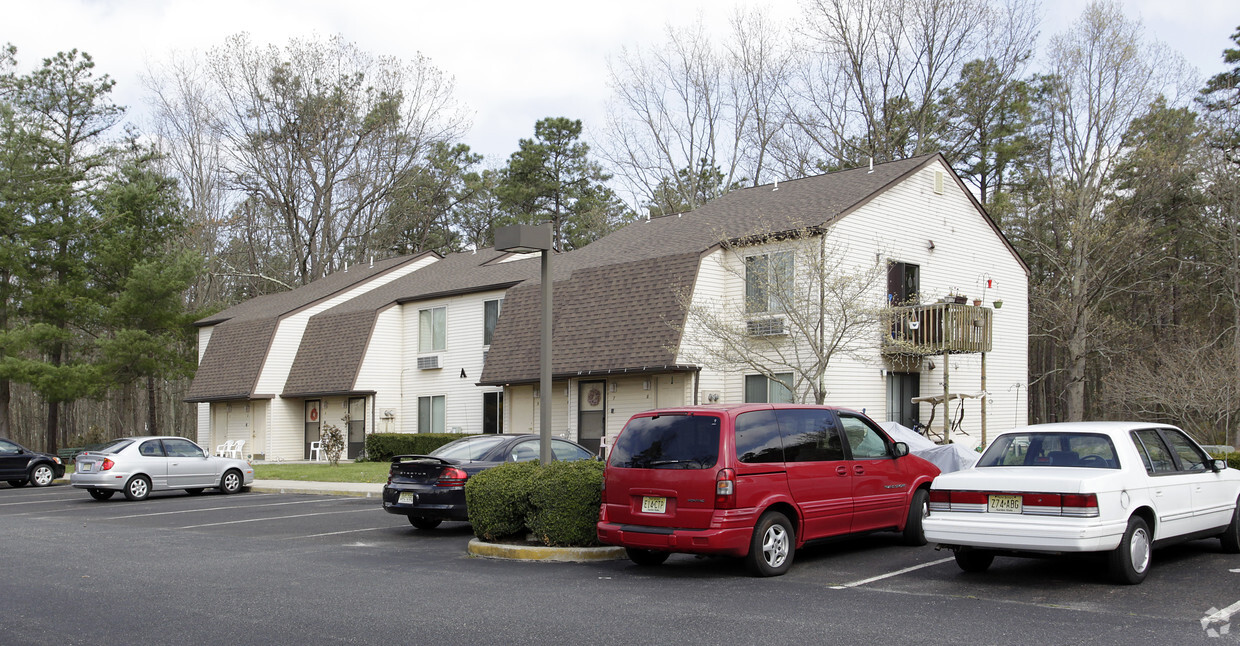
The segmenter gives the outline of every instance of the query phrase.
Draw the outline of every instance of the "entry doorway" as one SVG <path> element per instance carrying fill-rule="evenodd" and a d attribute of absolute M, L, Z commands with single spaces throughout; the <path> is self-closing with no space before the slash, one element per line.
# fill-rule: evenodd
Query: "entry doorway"
<path fill-rule="evenodd" d="M 347 459 L 355 459 L 361 455 L 364 449 L 365 443 L 366 411 L 366 399 L 362 397 L 348 399 L 348 420 Z"/>
<path fill-rule="evenodd" d="M 304 454 L 303 459 L 310 460 L 311 456 L 311 442 L 320 442 L 321 418 L 321 400 L 306 400 L 304 406 Z"/>
<path fill-rule="evenodd" d="M 483 415 L 482 432 L 485 434 L 498 434 L 503 432 L 503 392 L 488 392 L 483 394 Z"/>
<path fill-rule="evenodd" d="M 581 381 L 579 386 L 578 409 L 578 443 L 594 454 L 598 454 L 605 428 L 606 386 L 606 381 Z"/>
<path fill-rule="evenodd" d="M 920 373 L 903 373 L 889 372 L 887 388 L 887 420 L 896 422 L 910 429 L 915 429 L 919 421 L 919 406 L 910 400 L 920 396 Z"/>

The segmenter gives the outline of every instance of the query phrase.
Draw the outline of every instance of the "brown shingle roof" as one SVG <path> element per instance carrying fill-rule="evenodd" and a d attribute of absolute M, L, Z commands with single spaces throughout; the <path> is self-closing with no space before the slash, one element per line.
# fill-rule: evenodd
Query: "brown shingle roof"
<path fill-rule="evenodd" d="M 421 301 L 456 294 L 505 289 L 536 273 L 539 266 L 537 260 L 505 263 L 491 262 L 509 255 L 490 248 L 476 251 L 451 254 L 432 264 L 311 318 L 305 330 L 282 395 L 288 397 L 352 392 L 373 328 L 377 312 L 393 304 Z"/>
<path fill-rule="evenodd" d="M 276 317 L 232 322 L 215 327 L 185 400 L 190 403 L 236 399 L 245 399 L 255 394 L 254 390 L 277 324 Z"/>
<path fill-rule="evenodd" d="M 203 327 L 215 325 L 185 401 L 200 402 L 247 398 L 274 394 L 253 392 L 272 342 L 279 319 L 401 266 L 425 257 L 426 253 L 394 258 L 340 271 L 298 289 L 251 299 L 212 316 L 199 320 L 194 324 Z"/>
<path fill-rule="evenodd" d="M 694 252 L 578 269 L 567 280 L 555 281 L 553 294 L 552 373 L 557 377 L 625 371 L 666 369 L 672 367 L 679 338 L 678 328 L 684 323 L 685 312 L 679 305 L 679 295 L 692 289 L 701 254 Z M 509 290 L 480 383 L 488 386 L 537 380 L 539 376 L 541 309 L 541 288 L 533 281 Z"/>

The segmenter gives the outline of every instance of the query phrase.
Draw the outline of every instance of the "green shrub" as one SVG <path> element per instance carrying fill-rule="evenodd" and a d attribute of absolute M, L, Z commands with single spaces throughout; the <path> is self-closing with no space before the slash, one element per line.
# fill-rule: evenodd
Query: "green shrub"
<path fill-rule="evenodd" d="M 554 462 L 542 467 L 534 474 L 529 490 L 529 512 L 526 523 L 532 534 L 548 546 L 589 546 L 598 545 L 596 529 L 601 502 L 604 463 L 593 460 Z"/>
<path fill-rule="evenodd" d="M 503 464 L 483 471 L 469 478 L 465 487 L 466 504 L 470 521 L 475 535 L 484 540 L 498 540 L 525 533 L 526 529 L 526 517 L 529 511 L 530 489 L 534 476 L 541 469 L 538 462 L 520 462 Z"/>
<path fill-rule="evenodd" d="M 433 433 L 374 433 L 366 436 L 366 451 L 367 459 L 371 461 L 386 461 L 397 455 L 425 455 L 449 442 L 468 436 L 463 434 Z"/>
<path fill-rule="evenodd" d="M 1236 469 L 1240 469 L 1240 452 L 1234 452 L 1220 457 L 1225 457 L 1230 468 Z"/>

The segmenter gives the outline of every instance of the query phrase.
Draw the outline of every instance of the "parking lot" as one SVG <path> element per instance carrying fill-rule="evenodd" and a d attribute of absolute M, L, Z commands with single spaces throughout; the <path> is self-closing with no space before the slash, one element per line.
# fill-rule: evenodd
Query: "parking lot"
<path fill-rule="evenodd" d="M 377 498 L 250 493 L 233 496 L 158 494 L 143 502 L 93 501 L 83 491 L 64 486 L 12 489 L 0 483 L 0 566 L 8 593 L 0 596 L 0 643 L 45 643 L 49 634 L 64 642 L 271 644 L 282 643 L 525 643 L 756 642 L 773 638 L 823 643 L 1196 643 L 1236 643 L 1240 638 L 1221 617 L 1240 608 L 1240 558 L 1222 553 L 1215 539 L 1158 550 L 1150 577 L 1140 586 L 1114 586 L 1096 558 L 1032 560 L 1001 558 L 984 574 L 962 574 L 947 552 L 898 546 L 897 536 L 883 534 L 806 548 L 787 575 L 771 579 L 749 579 L 738 561 L 677 555 L 658 568 L 639 568 L 626 561 L 549 564 L 478 559 L 466 555 L 469 525 L 450 522 L 428 533 L 412 529 L 403 517 L 383 513 Z"/>

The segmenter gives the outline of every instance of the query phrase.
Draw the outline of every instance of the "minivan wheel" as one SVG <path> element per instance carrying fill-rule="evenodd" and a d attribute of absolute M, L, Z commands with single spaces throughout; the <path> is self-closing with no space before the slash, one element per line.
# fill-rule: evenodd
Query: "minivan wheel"
<path fill-rule="evenodd" d="M 795 547 L 795 534 L 791 522 L 784 514 L 774 511 L 768 511 L 761 516 L 754 531 L 746 564 L 750 573 L 756 576 L 776 576 L 784 574 L 793 562 Z"/>
<path fill-rule="evenodd" d="M 635 564 L 641 566 L 658 566 L 665 562 L 669 557 L 670 553 L 661 551 L 632 548 L 626 548 L 626 556 Z"/>
<path fill-rule="evenodd" d="M 926 489 L 920 487 L 913 495 L 908 512 L 905 528 L 902 537 L 903 544 L 910 546 L 922 546 L 926 544 L 923 528 L 923 520 L 928 514 L 928 493 Z"/>

